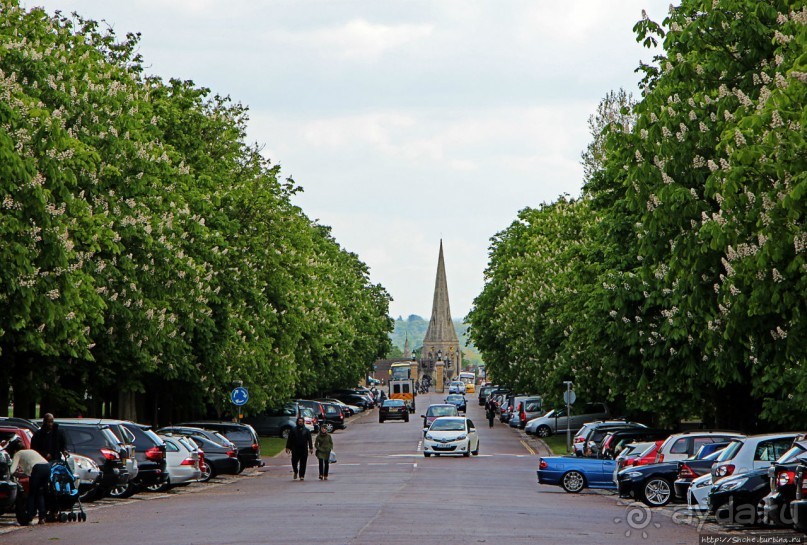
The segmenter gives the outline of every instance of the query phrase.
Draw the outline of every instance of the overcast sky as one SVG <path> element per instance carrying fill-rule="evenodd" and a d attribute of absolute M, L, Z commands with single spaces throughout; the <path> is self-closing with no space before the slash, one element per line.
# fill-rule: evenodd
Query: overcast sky
<path fill-rule="evenodd" d="M 453 318 L 464 318 L 482 288 L 491 237 L 511 223 L 520 209 L 555 200 L 561 194 L 579 195 L 582 181 L 580 154 L 590 139 L 586 122 L 603 95 L 621 87 L 638 94 L 636 68 L 641 60 L 649 61 L 653 54 L 636 43 L 632 28 L 644 9 L 659 23 L 665 18 L 670 0 L 498 0 L 494 1 L 292 0 L 28 0 L 24 5 L 79 13 L 86 18 L 104 20 L 120 34 L 142 32 L 141 48 L 148 74 L 189 79 L 250 107 L 249 139 L 264 145 L 264 154 L 305 189 L 295 200 L 309 217 L 331 227 L 338 242 L 370 266 L 372 280 L 383 285 L 393 297 L 389 314 L 430 316 L 439 243 L 443 240 Z"/>

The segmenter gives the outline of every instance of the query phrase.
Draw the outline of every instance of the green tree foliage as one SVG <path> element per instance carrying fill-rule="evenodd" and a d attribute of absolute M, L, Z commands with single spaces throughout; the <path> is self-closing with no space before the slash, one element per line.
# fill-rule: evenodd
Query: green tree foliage
<path fill-rule="evenodd" d="M 155 405 L 172 402 L 174 415 L 210 407 L 225 410 L 230 385 L 238 379 L 250 388 L 252 412 L 298 393 L 312 393 L 358 381 L 389 345 L 388 295 L 381 286 L 371 284 L 366 266 L 290 202 L 298 187 L 245 142 L 247 109 L 190 82 L 144 77 L 135 34 L 119 41 L 113 32 L 79 16 L 50 16 L 40 9 L 25 10 L 16 2 L 4 1 L 0 19 L 0 300 L 7 310 L 0 318 L 0 393 L 13 383 L 18 415 L 30 414 L 34 398 L 61 411 L 95 411 L 105 402 L 118 414 L 130 416 L 133 395 L 146 392 Z"/>
<path fill-rule="evenodd" d="M 629 111 L 630 119 L 594 123 L 593 142 L 583 157 L 588 160 L 584 193 L 571 212 L 582 233 L 575 241 L 556 238 L 570 208 L 566 199 L 519 216 L 519 221 L 494 239 L 486 285 L 471 314 L 472 335 L 496 377 L 552 392 L 560 373 L 571 377 L 586 396 L 607 398 L 630 411 L 653 411 L 660 422 L 669 423 L 697 414 L 711 423 L 744 428 L 800 425 L 807 411 L 804 334 L 806 305 L 804 212 L 807 163 L 804 122 L 807 97 L 807 8 L 801 0 L 684 0 L 660 25 L 645 16 L 635 27 L 638 41 L 664 46 L 652 65 L 641 65 L 643 98 Z M 605 103 L 594 120 L 608 120 Z"/>

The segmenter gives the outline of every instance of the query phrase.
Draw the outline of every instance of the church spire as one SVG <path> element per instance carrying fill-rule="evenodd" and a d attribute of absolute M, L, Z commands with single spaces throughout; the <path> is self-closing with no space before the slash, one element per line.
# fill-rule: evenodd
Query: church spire
<path fill-rule="evenodd" d="M 429 359 L 437 360 L 438 351 L 443 360 L 450 359 L 450 368 L 459 369 L 461 355 L 458 338 L 451 317 L 446 275 L 442 239 L 440 245 L 431 319 L 423 342 L 423 352 L 428 354 Z M 421 358 L 425 357 L 422 352 Z"/>

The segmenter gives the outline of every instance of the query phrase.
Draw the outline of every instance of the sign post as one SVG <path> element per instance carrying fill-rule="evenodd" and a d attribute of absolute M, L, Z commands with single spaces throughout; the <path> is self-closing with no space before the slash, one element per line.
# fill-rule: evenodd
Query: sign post
<path fill-rule="evenodd" d="M 248 402 L 249 398 L 248 390 L 245 387 L 239 386 L 232 390 L 231 395 L 231 400 L 232 404 L 236 407 L 236 421 L 240 423 L 240 408 Z"/>
<path fill-rule="evenodd" d="M 576 399 L 576 395 L 572 389 L 573 381 L 563 381 L 566 386 L 566 390 L 564 393 L 564 400 L 566 403 L 567 433 L 567 439 L 566 443 L 567 447 L 567 453 L 571 452 L 570 417 L 570 406 L 574 403 Z"/>

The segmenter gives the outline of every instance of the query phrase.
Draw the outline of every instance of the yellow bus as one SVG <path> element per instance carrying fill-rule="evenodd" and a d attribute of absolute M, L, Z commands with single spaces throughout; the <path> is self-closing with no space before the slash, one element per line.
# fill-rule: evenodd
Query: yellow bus
<path fill-rule="evenodd" d="M 466 386 L 466 393 L 475 393 L 475 382 L 476 378 L 474 373 L 470 372 L 460 372 L 456 380 L 463 382 Z"/>
<path fill-rule="evenodd" d="M 388 384 L 388 397 L 391 399 L 400 399 L 404 401 L 409 408 L 410 412 L 415 412 L 415 399 L 416 395 L 415 386 L 415 379 L 411 375 L 411 364 L 408 362 L 397 362 L 390 365 L 390 378 Z"/>

